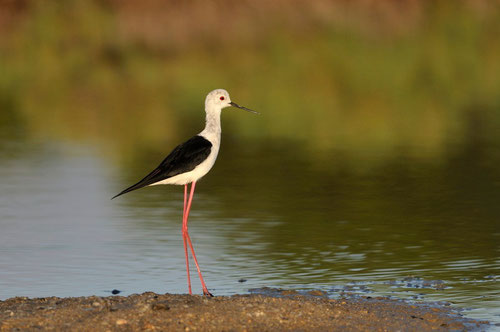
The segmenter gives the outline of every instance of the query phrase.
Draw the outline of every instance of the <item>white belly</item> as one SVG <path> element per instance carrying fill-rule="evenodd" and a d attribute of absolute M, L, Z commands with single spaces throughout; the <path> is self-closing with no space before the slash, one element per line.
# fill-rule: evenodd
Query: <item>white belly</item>
<path fill-rule="evenodd" d="M 218 154 L 219 148 L 219 144 L 213 144 L 211 151 L 208 157 L 191 171 L 185 173 L 179 174 L 164 180 L 152 184 L 149 186 L 164 184 L 183 185 L 197 181 L 201 178 L 208 173 L 213 166 L 216 160 Z"/>

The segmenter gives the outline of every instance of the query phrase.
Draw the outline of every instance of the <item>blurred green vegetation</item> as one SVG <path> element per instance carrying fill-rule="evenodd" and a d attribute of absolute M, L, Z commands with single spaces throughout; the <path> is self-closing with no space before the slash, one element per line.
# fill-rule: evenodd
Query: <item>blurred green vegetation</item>
<path fill-rule="evenodd" d="M 496 2 L 481 2 L 482 7 L 454 1 L 422 2 L 403 10 L 395 3 L 375 13 L 392 13 L 392 15 L 371 15 L 370 10 L 330 5 L 337 2 L 316 1 L 308 5 L 293 2 L 274 7 L 263 2 L 234 4 L 220 1 L 207 8 L 202 2 L 157 9 L 155 0 L 130 8 L 117 2 L 72 0 L 63 2 L 29 2 L 17 15 L 15 21 L 2 31 L 0 45 L 0 128 L 18 128 L 31 137 L 99 143 L 104 147 L 132 149 L 138 144 L 149 147 L 165 144 L 171 147 L 182 137 L 196 132 L 203 127 L 203 103 L 206 93 L 215 88 L 227 88 L 236 102 L 260 111 L 261 117 L 239 114 L 224 115 L 224 133 L 235 139 L 268 139 L 299 140 L 308 148 L 345 150 L 357 157 L 389 155 L 402 147 L 422 158 L 439 158 L 450 145 L 463 144 L 480 130 L 489 139 L 499 139 L 500 117 L 500 10 Z M 164 16 L 153 16 L 160 11 Z"/>

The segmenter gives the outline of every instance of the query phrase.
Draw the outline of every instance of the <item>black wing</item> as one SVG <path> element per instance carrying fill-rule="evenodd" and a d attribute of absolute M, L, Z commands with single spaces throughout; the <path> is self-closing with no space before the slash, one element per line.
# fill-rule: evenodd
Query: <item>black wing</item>
<path fill-rule="evenodd" d="M 210 141 L 201 136 L 197 135 L 178 146 L 162 161 L 158 167 L 137 183 L 124 190 L 112 198 L 112 199 L 129 192 L 152 184 L 161 181 L 179 174 L 185 173 L 193 170 L 198 165 L 206 159 L 210 153 L 212 145 Z"/>

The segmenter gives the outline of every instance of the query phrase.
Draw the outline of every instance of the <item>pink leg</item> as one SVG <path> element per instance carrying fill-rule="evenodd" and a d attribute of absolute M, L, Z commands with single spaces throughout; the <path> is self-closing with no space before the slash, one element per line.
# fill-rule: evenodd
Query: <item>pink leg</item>
<path fill-rule="evenodd" d="M 188 185 L 186 184 L 184 188 L 184 200 L 183 219 L 182 232 L 186 263 L 187 277 L 188 284 L 189 294 L 192 295 L 191 283 L 190 281 L 189 262 L 188 258 L 187 241 L 187 218 L 186 214 L 187 204 L 187 191 Z"/>
<path fill-rule="evenodd" d="M 213 296 L 208 290 L 202 276 L 201 272 L 195 253 L 187 228 L 188 218 L 191 206 L 195 188 L 196 181 L 193 181 L 191 187 L 190 194 L 188 202 L 185 216 L 186 238 L 190 247 L 195 264 L 197 268 L 198 274 L 202 285 L 203 293 L 204 295 L 209 296 Z"/>

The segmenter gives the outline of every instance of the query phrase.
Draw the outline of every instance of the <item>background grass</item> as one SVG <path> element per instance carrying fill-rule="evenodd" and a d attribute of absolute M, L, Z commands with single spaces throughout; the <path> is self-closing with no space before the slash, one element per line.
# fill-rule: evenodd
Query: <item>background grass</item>
<path fill-rule="evenodd" d="M 8 2 L 3 4 L 3 20 L 0 47 L 0 121 L 2 128 L 15 128 L 32 137 L 98 143 L 113 150 L 132 149 L 138 144 L 151 147 L 201 130 L 204 97 L 209 90 L 221 87 L 230 90 L 233 100 L 263 113 L 259 121 L 245 114 L 225 116 L 225 131 L 233 138 L 299 140 L 308 148 L 345 150 L 354 156 L 389 155 L 401 147 L 421 158 L 438 159 L 450 145 L 460 145 L 478 135 L 497 140 L 500 121 L 500 14 L 498 2 L 416 1 L 373 3 L 358 1 L 346 3 L 341 1 L 285 2 L 269 3 L 262 1 L 232 3 L 227 1 L 181 3 L 154 1 L 133 4 L 114 1 L 91 1 L 75 0 L 63 2 L 25 2 L 16 7 Z"/>

